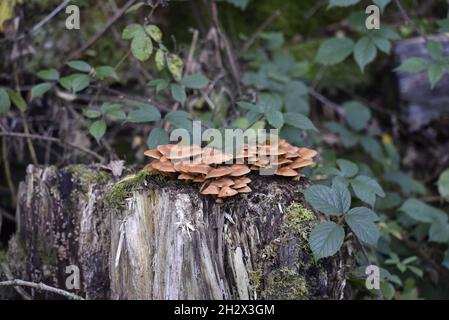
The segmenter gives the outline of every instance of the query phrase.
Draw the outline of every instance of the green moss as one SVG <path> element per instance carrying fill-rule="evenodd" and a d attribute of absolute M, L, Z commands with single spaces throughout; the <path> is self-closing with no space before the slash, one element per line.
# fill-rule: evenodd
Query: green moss
<path fill-rule="evenodd" d="M 267 298 L 274 297 L 277 299 L 286 300 L 302 299 L 308 295 L 308 290 L 307 283 L 304 277 L 298 275 L 296 270 L 291 269 L 286 267 L 272 273 L 267 288 L 262 292 L 262 296 Z"/>
<path fill-rule="evenodd" d="M 261 286 L 263 279 L 263 273 L 261 268 L 257 268 L 256 270 L 252 271 L 249 272 L 249 274 L 250 286 L 252 290 L 258 290 Z"/>
<path fill-rule="evenodd" d="M 110 176 L 108 173 L 99 170 L 95 171 L 89 170 L 86 166 L 81 164 L 77 165 L 71 165 L 67 166 L 66 170 L 71 174 L 73 178 L 80 186 L 83 193 L 87 193 L 91 185 L 97 184 L 101 184 L 105 183 L 109 180 Z"/>
<path fill-rule="evenodd" d="M 128 197 L 129 193 L 134 186 L 142 184 L 145 180 L 149 173 L 145 171 L 138 172 L 140 173 L 132 175 L 126 177 L 114 185 L 108 194 L 106 198 L 109 205 L 113 207 L 117 207 L 122 205 L 124 200 Z"/>
<path fill-rule="evenodd" d="M 294 203 L 286 209 L 284 226 L 292 230 L 299 236 L 304 239 L 307 239 L 310 231 L 310 223 L 309 222 L 314 220 L 315 216 L 313 212 L 308 209 L 303 207 L 300 203 Z"/>

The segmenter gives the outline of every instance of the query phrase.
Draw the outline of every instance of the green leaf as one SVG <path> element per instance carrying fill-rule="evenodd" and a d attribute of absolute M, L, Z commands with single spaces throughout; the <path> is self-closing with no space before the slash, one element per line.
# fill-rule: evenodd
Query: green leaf
<path fill-rule="evenodd" d="M 258 106 L 248 102 L 242 101 L 240 101 L 236 103 L 240 108 L 251 111 L 259 113 L 263 113 L 263 110 Z"/>
<path fill-rule="evenodd" d="M 354 48 L 354 57 L 362 72 L 364 72 L 365 66 L 372 62 L 376 58 L 377 54 L 377 49 L 375 44 L 370 37 L 362 37 L 356 44 Z"/>
<path fill-rule="evenodd" d="M 345 234 L 344 229 L 340 226 L 333 222 L 327 221 L 328 222 L 323 222 L 314 227 L 309 237 L 309 244 L 314 256 L 316 260 L 327 257 L 333 256 L 341 247 L 343 243 Z"/>
<path fill-rule="evenodd" d="M 363 207 L 357 207 L 348 211 L 345 215 L 345 220 L 351 229 L 360 240 L 366 243 L 376 246 L 379 238 L 379 230 L 374 221 L 377 220 L 377 215 L 371 210 L 367 208 Z"/>
<path fill-rule="evenodd" d="M 351 6 L 360 2 L 362 0 L 330 0 L 329 3 L 329 7 L 347 7 Z"/>
<path fill-rule="evenodd" d="M 391 3 L 391 0 L 373 0 L 373 3 L 377 5 L 381 10 L 382 11 L 384 11 L 385 7 L 390 3 Z"/>
<path fill-rule="evenodd" d="M 158 121 L 161 119 L 161 115 L 159 111 L 155 106 L 146 104 L 142 106 L 138 109 L 130 112 L 128 115 L 128 121 L 135 123 L 151 122 Z"/>
<path fill-rule="evenodd" d="M 135 12 L 140 8 L 141 8 L 141 7 L 146 5 L 146 3 L 142 2 L 138 2 L 140 3 L 137 3 L 131 6 L 126 10 L 125 14 L 126 14 L 130 13 Z"/>
<path fill-rule="evenodd" d="M 349 209 L 350 205 L 350 195 L 348 191 L 344 191 L 343 187 L 339 186 L 338 188 L 338 192 L 333 188 L 328 187 L 323 185 L 313 185 L 305 190 L 303 193 L 307 202 L 315 209 L 327 215 L 340 215 L 344 213 Z"/>
<path fill-rule="evenodd" d="M 404 61 L 396 70 L 397 71 L 412 73 L 419 73 L 427 69 L 429 65 L 428 61 L 422 58 L 417 57 L 413 57 Z"/>
<path fill-rule="evenodd" d="M 310 109 L 308 101 L 308 89 L 306 85 L 301 81 L 290 81 L 285 85 L 284 94 L 285 105 L 288 112 L 296 113 L 300 113 L 305 115 L 309 114 Z"/>
<path fill-rule="evenodd" d="M 431 206 L 419 200 L 414 198 L 410 198 L 403 203 L 399 210 L 405 213 L 410 217 L 415 220 L 419 222 L 426 223 L 431 223 L 435 222 L 446 223 L 448 218 L 445 212 L 441 210 Z"/>
<path fill-rule="evenodd" d="M 2 114 L 6 113 L 10 110 L 11 104 L 10 98 L 7 92 L 4 88 L 0 88 L 0 114 Z"/>
<path fill-rule="evenodd" d="M 35 98 L 37 98 L 42 97 L 45 93 L 51 89 L 52 85 L 49 83 L 42 83 L 32 87 L 31 91 L 31 95 L 30 99 L 31 101 Z"/>
<path fill-rule="evenodd" d="M 284 119 L 285 123 L 296 128 L 304 130 L 311 130 L 319 132 L 318 131 L 318 130 L 314 125 L 310 119 L 304 115 L 298 113 L 294 113 L 288 112 L 284 114 Z"/>
<path fill-rule="evenodd" d="M 89 76 L 85 74 L 81 74 L 77 73 L 78 74 L 73 74 L 69 76 L 59 79 L 59 83 L 66 89 L 73 92 L 74 93 L 76 93 L 83 90 L 89 86 L 90 84 L 90 78 Z"/>
<path fill-rule="evenodd" d="M 436 41 L 430 40 L 427 44 L 427 49 L 431 56 L 434 60 L 440 60 L 443 56 L 443 47 L 441 43 Z"/>
<path fill-rule="evenodd" d="M 141 25 L 137 24 L 132 24 L 127 26 L 126 26 L 122 33 L 122 38 L 126 40 L 129 40 L 135 37 L 136 34 L 140 32 L 143 32 L 143 28 Z"/>
<path fill-rule="evenodd" d="M 156 93 L 160 93 L 159 92 L 164 90 L 169 86 L 169 82 L 167 80 L 163 79 L 153 79 L 155 80 L 151 80 L 148 84 L 150 86 L 154 86 L 156 90 Z"/>
<path fill-rule="evenodd" d="M 449 201 L 449 168 L 448 168 L 440 175 L 437 183 L 438 185 L 438 189 L 440 196 L 444 198 L 448 201 Z"/>
<path fill-rule="evenodd" d="M 161 42 L 162 38 L 162 33 L 160 29 L 155 25 L 147 25 L 145 28 L 145 30 L 150 36 L 153 40 L 157 42 Z"/>
<path fill-rule="evenodd" d="M 56 69 L 52 68 L 51 69 L 45 70 L 43 70 L 37 73 L 37 77 L 38 77 L 41 79 L 50 81 L 54 80 L 58 80 L 60 76 L 59 72 Z"/>
<path fill-rule="evenodd" d="M 270 109 L 265 112 L 265 116 L 269 124 L 273 127 L 277 129 L 281 129 L 284 124 L 284 119 L 283 114 L 279 111 L 274 109 Z"/>
<path fill-rule="evenodd" d="M 374 207 L 376 195 L 384 198 L 385 194 L 382 188 L 377 181 L 367 176 L 360 175 L 350 181 L 350 183 L 357 198 Z"/>
<path fill-rule="evenodd" d="M 429 241 L 437 242 L 442 243 L 447 243 L 449 240 L 449 225 L 448 223 L 444 223 L 440 221 L 436 221 L 431 224 L 431 226 L 429 230 Z"/>
<path fill-rule="evenodd" d="M 88 118 L 93 119 L 97 118 L 101 116 L 101 112 L 100 112 L 96 110 L 88 109 L 84 109 L 83 112 L 84 116 L 86 116 Z"/>
<path fill-rule="evenodd" d="M 372 39 L 373 43 L 375 44 L 378 49 L 387 54 L 390 54 L 391 48 L 391 43 L 388 39 L 381 37 L 373 36 Z"/>
<path fill-rule="evenodd" d="M 183 106 L 187 97 L 185 91 L 181 85 L 175 83 L 170 85 L 171 94 L 173 98 L 173 99 L 180 103 Z"/>
<path fill-rule="evenodd" d="M 358 166 L 354 163 L 350 161 L 343 159 L 339 159 L 338 158 L 337 163 L 340 169 L 340 172 L 343 177 L 350 178 L 354 177 L 358 172 L 359 170 Z"/>
<path fill-rule="evenodd" d="M 357 131 L 359 131 L 366 128 L 367 124 L 371 117 L 371 113 L 369 108 L 360 103 L 355 101 L 351 101 L 344 104 L 343 106 L 345 110 L 346 115 L 346 119 L 350 127 Z"/>
<path fill-rule="evenodd" d="M 96 73 L 96 77 L 101 80 L 105 79 L 106 78 L 110 78 L 114 79 L 118 81 L 119 79 L 117 74 L 114 68 L 110 66 L 102 66 L 95 69 Z"/>
<path fill-rule="evenodd" d="M 373 159 L 378 161 L 380 162 L 384 162 L 385 158 L 383 150 L 378 140 L 377 140 L 373 137 L 369 135 L 365 135 L 360 138 L 360 142 L 363 148 Z"/>
<path fill-rule="evenodd" d="M 334 65 L 339 63 L 345 60 L 353 51 L 354 47 L 354 43 L 351 39 L 345 38 L 334 38 L 325 41 L 321 44 L 316 57 L 316 61 L 324 65 Z"/>
<path fill-rule="evenodd" d="M 8 93 L 10 98 L 13 103 L 21 112 L 25 112 L 27 107 L 27 105 L 25 101 L 20 94 L 15 91 L 11 90 L 8 90 Z"/>
<path fill-rule="evenodd" d="M 161 49 L 157 49 L 155 56 L 155 60 L 156 66 L 158 70 L 158 71 L 162 71 L 165 67 L 165 54 Z"/>
<path fill-rule="evenodd" d="M 105 102 L 101 107 L 101 112 L 105 115 L 118 120 L 124 120 L 127 118 L 126 114 L 122 109 L 123 105 L 116 103 Z"/>
<path fill-rule="evenodd" d="M 202 74 L 201 73 L 197 73 L 197 74 L 190 75 L 183 78 L 179 83 L 184 86 L 191 89 L 201 89 L 207 87 L 208 83 L 209 83 L 209 79 Z"/>
<path fill-rule="evenodd" d="M 438 82 L 443 78 L 445 71 L 445 66 L 441 64 L 433 64 L 429 67 L 428 71 L 428 75 L 431 85 L 432 90 Z"/>
<path fill-rule="evenodd" d="M 178 128 L 181 128 L 186 129 L 190 131 L 192 130 L 192 123 L 191 116 L 189 113 L 182 111 L 174 111 L 166 114 L 165 119 L 166 120 L 173 125 Z"/>
<path fill-rule="evenodd" d="M 89 64 L 85 62 L 80 60 L 75 60 L 77 61 L 70 61 L 65 64 L 67 65 L 73 69 L 83 72 L 90 72 L 92 68 Z"/>
<path fill-rule="evenodd" d="M 103 137 L 106 131 L 106 122 L 103 120 L 100 120 L 93 122 L 89 128 L 89 133 L 96 139 L 97 143 L 99 143 L 101 138 Z"/>
<path fill-rule="evenodd" d="M 167 64 L 169 71 L 172 76 L 176 81 L 180 81 L 182 77 L 183 69 L 184 67 L 182 59 L 178 56 L 174 54 L 168 54 L 166 58 L 167 60 Z"/>
<path fill-rule="evenodd" d="M 242 9 L 240 10 L 245 10 L 250 0 L 226 0 L 227 2 L 232 4 L 236 7 Z"/>
<path fill-rule="evenodd" d="M 153 46 L 151 38 L 142 30 L 141 31 L 137 31 L 132 39 L 131 46 L 131 51 L 134 56 L 135 57 L 140 61 L 145 61 L 149 59 L 151 55 L 153 50 Z"/>
<path fill-rule="evenodd" d="M 150 149 L 154 149 L 159 145 L 165 145 L 169 143 L 169 140 L 168 133 L 164 130 L 160 128 L 153 128 L 150 133 L 147 140 L 147 144 Z"/>
<path fill-rule="evenodd" d="M 349 148 L 355 146 L 359 141 L 359 137 L 355 134 L 344 127 L 339 123 L 335 122 L 329 122 L 325 124 L 326 128 L 340 136 L 341 141 L 345 147 Z"/>

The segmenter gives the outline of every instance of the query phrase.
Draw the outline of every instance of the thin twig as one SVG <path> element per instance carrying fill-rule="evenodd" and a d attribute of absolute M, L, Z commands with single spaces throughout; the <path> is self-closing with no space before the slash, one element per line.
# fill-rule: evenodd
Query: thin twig
<path fill-rule="evenodd" d="M 136 0 L 129 0 L 122 8 L 118 10 L 114 16 L 110 19 L 107 22 L 104 28 L 88 40 L 85 45 L 84 45 L 78 50 L 69 56 L 67 60 L 72 60 L 78 58 L 89 48 L 108 30 L 126 11 L 131 5 L 133 5 Z"/>
<path fill-rule="evenodd" d="M 19 286 L 14 286 L 14 288 L 19 295 L 25 300 L 32 300 L 32 298 L 24 289 Z M 11 281 L 12 280 L 14 279 L 9 267 L 6 263 L 2 263 L 1 266 L 4 273 L 7 279 Z"/>
<path fill-rule="evenodd" d="M 11 132 L 0 132 L 0 136 L 7 137 L 12 137 L 30 139 L 34 139 L 54 142 L 59 144 L 62 146 L 68 146 L 83 152 L 95 158 L 101 162 L 105 162 L 105 158 L 93 151 L 84 147 L 68 142 L 65 142 L 57 138 L 52 137 L 48 137 L 35 134 L 30 134 Z"/>
<path fill-rule="evenodd" d="M 39 290 L 51 292 L 65 297 L 72 300 L 84 300 L 84 298 L 78 295 L 68 292 L 64 290 L 49 286 L 41 282 L 40 283 L 36 283 L 22 280 L 18 279 L 13 279 L 15 280 L 11 280 L 0 282 L 0 286 L 21 286 L 30 287 Z"/>
<path fill-rule="evenodd" d="M 270 25 L 271 25 L 276 18 L 280 15 L 280 11 L 278 10 L 277 10 L 270 16 L 268 18 L 250 37 L 244 44 L 239 53 L 238 56 L 241 56 L 244 52 L 250 48 L 257 39 L 262 32 Z"/>
<path fill-rule="evenodd" d="M 365 248 L 363 244 L 358 238 L 358 237 L 354 235 L 354 237 L 358 243 L 361 248 L 363 254 L 366 261 L 367 265 L 372 265 L 372 264 L 367 253 Z M 385 300 L 385 299 L 381 290 L 380 289 L 376 289 L 376 293 L 378 297 L 378 300 Z"/>
<path fill-rule="evenodd" d="M 404 8 L 400 0 L 395 0 L 395 3 L 399 10 L 402 16 L 405 23 L 412 26 L 415 31 L 422 37 L 427 41 L 427 37 L 421 30 L 415 22 L 415 21 L 412 20 Z"/>
<path fill-rule="evenodd" d="M 7 183 L 11 196 L 11 202 L 14 207 L 16 203 L 15 189 L 11 174 L 7 152 L 7 139 L 3 137 L 2 142 L 2 160 L 4 168 L 5 175 Z"/>

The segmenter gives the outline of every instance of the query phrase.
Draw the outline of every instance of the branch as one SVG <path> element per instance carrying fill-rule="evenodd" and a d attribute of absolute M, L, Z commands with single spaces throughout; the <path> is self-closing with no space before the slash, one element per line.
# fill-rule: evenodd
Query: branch
<path fill-rule="evenodd" d="M 67 142 L 63 142 L 63 141 L 57 138 L 52 137 L 48 137 L 35 134 L 31 134 L 11 132 L 6 132 L 2 131 L 4 132 L 0 132 L 0 136 L 9 137 L 13 137 L 29 139 L 35 139 L 54 142 L 59 144 L 62 146 L 68 146 L 83 152 L 95 158 L 101 162 L 105 162 L 105 158 L 93 151 L 84 147 Z"/>
<path fill-rule="evenodd" d="M 103 29 L 88 40 L 86 44 L 69 56 L 67 60 L 72 60 L 78 58 L 89 48 L 108 30 L 126 11 L 131 5 L 133 5 L 136 0 L 129 0 L 122 8 L 118 10 L 114 16 L 110 19 L 108 21 Z"/>
<path fill-rule="evenodd" d="M 49 286 L 43 283 L 37 283 L 25 281 L 17 279 L 13 279 L 15 280 L 11 280 L 0 282 L 0 286 L 24 286 L 29 287 L 40 290 L 45 291 L 51 292 L 65 297 L 72 300 L 84 300 L 84 298 L 75 294 L 73 294 L 64 290 Z"/>
<path fill-rule="evenodd" d="M 415 22 L 416 21 L 413 21 L 407 13 L 402 4 L 400 0 L 395 0 L 395 3 L 399 10 L 402 16 L 405 23 L 412 26 L 417 33 L 427 41 L 427 37 L 420 29 Z"/>

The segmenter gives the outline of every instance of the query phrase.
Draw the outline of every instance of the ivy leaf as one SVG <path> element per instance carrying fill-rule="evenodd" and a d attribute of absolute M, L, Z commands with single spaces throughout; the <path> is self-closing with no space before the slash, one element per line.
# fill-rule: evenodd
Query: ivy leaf
<path fill-rule="evenodd" d="M 180 103 L 183 106 L 187 97 L 186 96 L 185 90 L 178 84 L 175 83 L 170 85 L 171 94 L 173 98 L 173 99 Z"/>
<path fill-rule="evenodd" d="M 8 90 L 8 94 L 10 98 L 13 103 L 21 112 L 25 112 L 27 108 L 27 105 L 25 101 L 20 94 L 15 91 L 11 90 Z"/>
<path fill-rule="evenodd" d="M 80 60 L 75 60 L 77 61 L 70 61 L 65 64 L 67 65 L 73 69 L 83 72 L 90 72 L 92 68 L 89 64 L 85 62 Z"/>
<path fill-rule="evenodd" d="M 131 111 L 128 115 L 128 121 L 135 123 L 151 122 L 158 121 L 161 119 L 161 115 L 159 111 L 155 106 L 147 104 L 140 107 L 139 109 Z"/>
<path fill-rule="evenodd" d="M 379 232 L 378 228 L 374 222 L 377 217 L 373 211 L 367 208 L 363 207 L 357 207 L 348 211 L 345 215 L 345 220 L 351 229 L 360 240 L 364 242 L 376 246 L 379 238 Z"/>
<path fill-rule="evenodd" d="M 265 112 L 265 116 L 269 124 L 273 127 L 277 129 L 281 129 L 284 124 L 284 119 L 283 114 L 279 111 L 275 109 L 270 109 Z"/>
<path fill-rule="evenodd" d="M 10 98 L 7 92 L 4 88 L 0 88 L 0 114 L 2 114 L 6 113 L 10 110 L 11 104 Z"/>
<path fill-rule="evenodd" d="M 367 176 L 360 175 L 350 181 L 350 183 L 357 198 L 374 207 L 376 195 L 384 198 L 385 194 L 382 188 L 377 181 Z"/>
<path fill-rule="evenodd" d="M 191 116 L 189 113 L 182 111 L 174 111 L 166 114 L 165 119 L 166 120 L 173 125 L 178 128 L 182 128 L 191 131 L 192 129 L 192 123 Z"/>
<path fill-rule="evenodd" d="M 345 234 L 344 229 L 340 226 L 333 222 L 327 221 L 328 222 L 323 222 L 314 227 L 309 237 L 309 244 L 314 256 L 316 260 L 327 257 L 333 256 L 342 246 Z"/>
<path fill-rule="evenodd" d="M 354 177 L 358 172 L 359 170 L 358 166 L 354 163 L 350 161 L 343 159 L 339 159 L 338 158 L 337 163 L 340 169 L 340 172 L 343 177 L 350 178 Z"/>
<path fill-rule="evenodd" d="M 49 81 L 58 80 L 60 76 L 59 72 L 56 69 L 52 68 L 51 69 L 45 70 L 43 70 L 37 73 L 37 77 L 38 77 L 41 79 Z"/>
<path fill-rule="evenodd" d="M 447 200 L 449 200 L 449 169 L 446 169 L 439 177 L 437 184 L 438 184 L 438 189 L 440 196 L 446 199 Z"/>
<path fill-rule="evenodd" d="M 42 97 L 45 93 L 51 89 L 52 85 L 49 83 L 42 83 L 32 87 L 31 91 L 31 95 L 30 99 L 31 101 L 35 98 L 37 98 Z"/>
<path fill-rule="evenodd" d="M 402 62 L 402 64 L 395 70 L 398 71 L 412 73 L 419 73 L 427 69 L 429 65 L 428 61 L 426 59 L 417 57 L 413 57 L 408 59 Z"/>
<path fill-rule="evenodd" d="M 153 128 L 150 133 L 147 140 L 147 144 L 150 149 L 154 149 L 159 145 L 164 145 L 169 143 L 169 139 L 168 135 L 166 131 L 160 128 Z"/>
<path fill-rule="evenodd" d="M 201 89 L 206 88 L 209 82 L 209 79 L 202 74 L 201 73 L 197 73 L 197 74 L 190 75 L 183 78 L 179 83 L 184 86 L 191 89 Z"/>
<path fill-rule="evenodd" d="M 97 143 L 99 143 L 101 138 L 103 137 L 106 131 L 106 122 L 103 120 L 100 120 L 93 122 L 89 128 L 89 133 L 96 139 Z"/>
<path fill-rule="evenodd" d="M 352 101 L 344 104 L 343 106 L 345 110 L 346 116 L 347 121 L 350 127 L 357 131 L 359 131 L 366 128 L 367 124 L 371 117 L 371 113 L 369 108 L 358 102 Z"/>
<path fill-rule="evenodd" d="M 142 30 L 141 31 L 137 31 L 132 39 L 131 46 L 131 51 L 134 56 L 135 57 L 140 61 L 145 61 L 149 59 L 151 55 L 153 50 L 153 46 L 151 38 Z"/>
<path fill-rule="evenodd" d="M 428 75 L 431 85 L 432 90 L 438 82 L 443 78 L 446 68 L 444 65 L 440 64 L 433 64 L 429 67 L 428 71 Z"/>
<path fill-rule="evenodd" d="M 372 62 L 376 57 L 377 53 L 377 49 L 376 46 L 370 37 L 362 37 L 356 44 L 354 48 L 354 57 L 362 72 L 364 72 L 365 66 Z"/>
<path fill-rule="evenodd" d="M 145 30 L 150 36 L 153 40 L 157 42 L 161 42 L 162 38 L 162 33 L 160 29 L 155 25 L 147 25 L 145 28 Z"/>
<path fill-rule="evenodd" d="M 338 189 L 338 193 L 335 188 L 331 188 L 323 185 L 313 185 L 305 190 L 303 193 L 307 202 L 315 209 L 327 215 L 340 215 L 344 213 L 349 209 L 350 205 L 350 196 L 349 192 L 345 192 L 341 186 L 335 187 Z"/>
<path fill-rule="evenodd" d="M 351 39 L 347 38 L 334 38 L 325 41 L 321 44 L 316 57 L 316 61 L 324 65 L 334 65 L 339 63 L 345 60 L 353 51 L 354 47 L 354 43 Z"/>
<path fill-rule="evenodd" d="M 182 59 L 178 56 L 174 54 L 168 54 L 166 58 L 167 60 L 167 65 L 170 73 L 176 81 L 180 81 L 182 77 L 183 69 L 184 67 Z"/>
<path fill-rule="evenodd" d="M 285 123 L 296 128 L 304 130 L 311 130 L 319 132 L 318 131 L 318 129 L 317 129 L 309 118 L 302 114 L 297 113 L 287 112 L 288 113 L 284 113 L 284 119 Z"/>
<path fill-rule="evenodd" d="M 101 66 L 95 69 L 96 77 L 101 80 L 105 79 L 106 78 L 110 78 L 114 79 L 118 81 L 118 76 L 114 68 L 110 66 Z"/>

